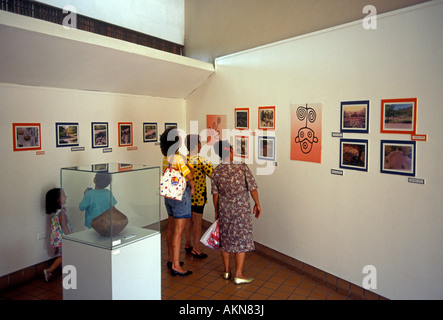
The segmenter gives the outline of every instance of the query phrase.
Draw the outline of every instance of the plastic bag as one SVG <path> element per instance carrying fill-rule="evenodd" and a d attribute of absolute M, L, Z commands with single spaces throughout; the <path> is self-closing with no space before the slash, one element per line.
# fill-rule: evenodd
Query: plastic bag
<path fill-rule="evenodd" d="M 206 246 L 210 248 L 215 250 L 219 249 L 220 245 L 219 228 L 219 223 L 217 219 L 208 229 L 204 234 L 201 239 L 200 241 Z"/>

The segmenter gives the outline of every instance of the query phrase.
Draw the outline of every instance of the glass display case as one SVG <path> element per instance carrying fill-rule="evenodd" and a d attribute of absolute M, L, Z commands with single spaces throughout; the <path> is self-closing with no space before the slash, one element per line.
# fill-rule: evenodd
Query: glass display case
<path fill-rule="evenodd" d="M 120 163 L 105 163 L 85 166 L 61 168 L 61 186 L 66 196 L 66 212 L 73 230 L 72 234 L 66 235 L 63 238 L 97 247 L 108 249 L 114 249 L 160 233 L 160 197 L 158 193 L 158 188 L 160 177 L 160 167 Z"/>

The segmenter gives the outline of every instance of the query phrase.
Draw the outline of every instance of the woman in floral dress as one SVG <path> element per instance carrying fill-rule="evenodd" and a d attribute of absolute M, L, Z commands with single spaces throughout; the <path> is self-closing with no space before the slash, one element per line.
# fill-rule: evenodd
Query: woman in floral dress
<path fill-rule="evenodd" d="M 250 193 L 255 203 L 253 210 L 253 214 L 259 219 L 261 212 L 257 188 L 257 184 L 251 172 L 246 164 L 233 162 L 233 149 L 227 141 L 219 141 L 214 146 L 215 151 L 222 159 L 222 163 L 217 166 L 214 170 L 211 177 L 211 182 L 214 206 L 215 210 L 215 219 L 219 219 L 220 237 L 220 246 L 224 267 L 224 271 L 223 278 L 228 279 L 231 277 L 230 265 L 230 253 L 235 253 L 236 268 L 234 278 L 234 284 L 250 283 L 254 279 L 243 276 L 243 268 L 246 252 L 255 250 L 253 238 L 251 209 L 250 205 L 249 194 Z"/>

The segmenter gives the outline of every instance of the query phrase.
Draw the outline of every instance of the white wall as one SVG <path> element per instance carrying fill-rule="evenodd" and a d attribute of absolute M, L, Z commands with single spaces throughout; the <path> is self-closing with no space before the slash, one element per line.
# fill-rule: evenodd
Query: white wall
<path fill-rule="evenodd" d="M 63 8 L 68 5 L 75 7 L 77 13 L 89 17 L 137 31 L 182 45 L 184 44 L 184 0 L 101 0 L 97 1 L 85 0 L 39 0 L 38 2 L 45 3 L 59 8 Z"/>
<path fill-rule="evenodd" d="M 0 84 L 0 149 L 2 153 L 0 160 L 0 172 L 2 188 L 0 195 L 0 232 L 2 240 L 0 244 L 0 276 L 16 271 L 49 259 L 52 255 L 47 240 L 37 240 L 37 234 L 46 232 L 49 237 L 48 224 L 48 216 L 44 213 L 45 195 L 49 189 L 60 186 L 60 168 L 65 167 L 106 162 L 120 162 L 160 166 L 162 157 L 159 146 L 152 143 L 143 143 L 142 132 L 142 122 L 157 122 L 160 133 L 164 131 L 164 122 L 177 122 L 181 128 L 185 128 L 185 100 L 179 100 L 83 91 L 21 86 L 8 84 Z M 42 147 L 43 155 L 36 155 L 36 151 L 27 151 L 13 152 L 12 123 L 30 123 L 41 123 Z M 79 122 L 80 130 L 80 147 L 85 147 L 85 151 L 71 152 L 71 148 L 56 148 L 55 129 L 55 122 Z M 91 122 L 108 122 L 111 153 L 103 153 L 101 149 L 91 149 Z M 130 151 L 118 146 L 118 122 L 133 122 L 134 138 L 134 146 L 138 147 L 138 151 Z M 162 219 L 166 218 L 163 206 L 162 207 Z"/>
<path fill-rule="evenodd" d="M 373 292 L 392 299 L 443 299 L 443 267 L 442 166 L 441 129 L 442 117 L 443 43 L 441 39 L 443 7 L 442 0 L 379 16 L 377 30 L 365 30 L 360 21 L 217 59 L 215 75 L 187 99 L 187 120 L 197 120 L 205 124 L 205 114 L 227 114 L 229 128 L 234 128 L 234 108 L 250 107 L 251 129 L 257 129 L 257 110 L 259 106 L 276 106 L 277 167 L 272 175 L 257 177 L 263 213 L 261 219 L 254 221 L 254 235 L 256 241 L 343 279 L 362 287 L 364 265 L 375 265 L 377 272 L 377 289 Z M 418 97 L 418 133 L 428 134 L 428 142 L 417 142 L 417 160 L 416 177 L 426 179 L 426 185 L 410 184 L 405 176 L 380 174 L 380 139 L 409 140 L 410 136 L 387 134 L 380 134 L 380 100 L 388 98 L 407 98 Z M 344 170 L 344 176 L 331 175 L 331 169 L 339 169 L 339 138 L 331 138 L 331 133 L 340 130 L 340 101 L 370 99 L 370 134 L 345 134 L 345 138 L 369 139 L 369 172 Z M 290 109 L 292 103 L 318 103 L 323 103 L 323 139 L 322 164 L 317 164 L 290 160 Z M 212 205 L 204 217 L 213 222 Z M 252 164 L 253 171 L 259 166 Z"/>

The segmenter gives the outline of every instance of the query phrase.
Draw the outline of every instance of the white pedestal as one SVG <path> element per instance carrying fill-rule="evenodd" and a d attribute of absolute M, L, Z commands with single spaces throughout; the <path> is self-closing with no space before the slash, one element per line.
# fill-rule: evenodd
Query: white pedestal
<path fill-rule="evenodd" d="M 70 239 L 63 239 L 63 270 L 75 270 L 65 272 L 63 276 L 63 300 L 70 300 L 161 300 L 161 235 L 158 233 L 147 237 L 143 237 L 110 249 L 96 246 Z M 96 236 L 93 229 L 84 231 L 88 235 Z M 76 289 L 69 288 L 72 281 L 76 282 Z"/>

